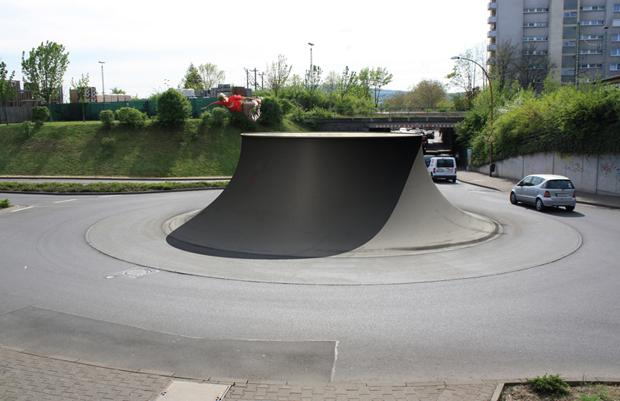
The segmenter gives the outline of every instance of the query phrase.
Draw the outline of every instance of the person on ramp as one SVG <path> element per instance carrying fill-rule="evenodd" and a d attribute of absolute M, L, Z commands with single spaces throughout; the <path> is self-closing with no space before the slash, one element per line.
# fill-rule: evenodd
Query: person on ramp
<path fill-rule="evenodd" d="M 218 93 L 218 100 L 208 105 L 210 106 L 214 104 L 224 106 L 231 112 L 242 113 L 249 119 L 256 122 L 260 116 L 260 110 L 262 99 L 258 98 L 245 97 L 240 95 L 232 95 L 229 97 L 222 93 Z"/>

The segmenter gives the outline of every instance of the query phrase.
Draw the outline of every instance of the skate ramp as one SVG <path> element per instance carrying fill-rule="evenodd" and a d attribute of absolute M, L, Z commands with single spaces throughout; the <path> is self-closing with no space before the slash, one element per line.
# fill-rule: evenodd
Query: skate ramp
<path fill-rule="evenodd" d="M 236 171 L 229 185 L 214 202 L 167 236 L 167 243 L 183 250 L 215 256 L 262 259 L 303 258 L 323 257 L 348 253 L 367 254 L 380 250 L 422 249 L 470 241 L 489 236 L 495 229 L 493 224 L 454 208 L 437 190 L 426 172 L 421 155 L 421 136 L 401 134 L 355 134 L 332 133 L 288 134 L 243 134 L 240 158 Z"/>

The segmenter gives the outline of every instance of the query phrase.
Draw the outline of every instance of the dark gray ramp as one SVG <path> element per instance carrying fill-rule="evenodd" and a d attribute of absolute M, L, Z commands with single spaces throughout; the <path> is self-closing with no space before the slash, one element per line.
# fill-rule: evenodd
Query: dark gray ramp
<path fill-rule="evenodd" d="M 228 187 L 214 202 L 189 221 L 171 233 L 166 240 L 172 245 L 188 251 L 218 256 L 257 258 L 296 258 L 329 256 L 350 251 L 366 243 L 382 229 L 399 201 L 421 144 L 421 137 L 412 135 L 392 134 L 244 134 L 238 167 Z"/>

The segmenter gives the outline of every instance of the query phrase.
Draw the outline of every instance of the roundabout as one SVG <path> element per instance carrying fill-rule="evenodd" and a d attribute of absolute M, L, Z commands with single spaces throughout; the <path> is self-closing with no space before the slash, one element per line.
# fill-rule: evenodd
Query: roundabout
<path fill-rule="evenodd" d="M 620 376 L 617 332 L 620 325 L 617 297 L 620 275 L 617 265 L 620 212 L 582 204 L 575 213 L 554 212 L 540 213 L 531 208 L 510 206 L 505 194 L 460 183 L 435 186 L 457 208 L 496 224 L 497 228 L 476 241 L 434 249 L 378 249 L 362 253 L 350 252 L 324 257 L 256 260 L 199 254 L 176 248 L 165 241 L 169 234 L 221 195 L 218 190 L 118 196 L 85 196 L 8 195 L 12 204 L 21 206 L 0 215 L 0 344 L 44 355 L 56 355 L 124 369 L 170 371 L 185 377 L 225 377 L 310 383 L 361 381 L 467 381 L 530 377 L 551 372 L 573 377 Z"/>

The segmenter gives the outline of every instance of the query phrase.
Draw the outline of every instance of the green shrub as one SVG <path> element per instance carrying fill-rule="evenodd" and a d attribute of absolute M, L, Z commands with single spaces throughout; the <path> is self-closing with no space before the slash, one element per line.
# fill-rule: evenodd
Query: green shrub
<path fill-rule="evenodd" d="M 145 126 L 145 115 L 137 109 L 129 107 L 122 107 L 116 111 L 116 118 L 120 124 L 133 128 L 139 128 Z"/>
<path fill-rule="evenodd" d="M 204 111 L 200 116 L 201 123 L 200 123 L 202 127 L 207 127 L 211 126 L 212 115 L 211 114 L 209 111 Z"/>
<path fill-rule="evenodd" d="M 217 128 L 218 127 L 222 127 L 228 124 L 229 120 L 230 120 L 231 114 L 226 108 L 221 107 L 217 107 L 212 109 L 210 113 L 211 115 L 209 126 Z"/>
<path fill-rule="evenodd" d="M 7 199 L 1 199 L 0 202 L 0 209 L 7 208 L 11 207 L 12 206 L 9 200 Z"/>
<path fill-rule="evenodd" d="M 527 381 L 532 390 L 537 393 L 541 395 L 552 395 L 561 396 L 568 395 L 570 391 L 570 386 L 558 375 L 549 375 L 545 374 L 544 376 L 538 376 L 534 379 L 530 379 Z"/>
<path fill-rule="evenodd" d="M 256 123 L 248 118 L 244 113 L 233 112 L 235 113 L 230 113 L 229 121 L 231 126 L 235 127 L 247 132 L 256 130 Z"/>
<path fill-rule="evenodd" d="M 37 106 L 32 109 L 32 120 L 37 126 L 41 126 L 44 122 L 48 121 L 50 117 L 50 113 L 48 108 L 44 106 Z"/>
<path fill-rule="evenodd" d="M 278 101 L 282 110 L 283 115 L 287 115 L 291 113 L 294 109 L 298 107 L 297 105 L 288 99 L 278 99 Z"/>
<path fill-rule="evenodd" d="M 165 126 L 177 127 L 183 125 L 185 121 L 191 114 L 192 109 L 191 104 L 187 98 L 178 91 L 174 89 L 169 89 L 160 95 L 157 105 L 159 123 Z"/>
<path fill-rule="evenodd" d="M 282 123 L 283 115 L 283 111 L 281 106 L 277 100 L 273 98 L 267 97 L 262 100 L 261 109 L 261 115 L 259 119 L 260 123 L 267 126 L 276 126 Z"/>
<path fill-rule="evenodd" d="M 99 115 L 99 118 L 102 123 L 104 128 L 109 129 L 112 127 L 114 119 L 114 113 L 112 110 L 106 109 L 108 110 L 102 110 Z"/>

